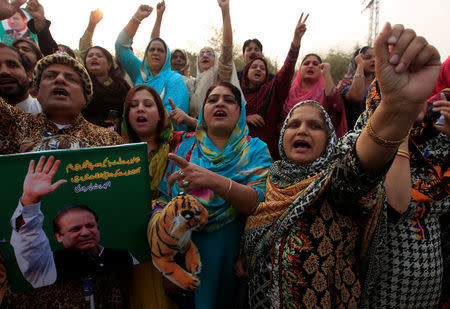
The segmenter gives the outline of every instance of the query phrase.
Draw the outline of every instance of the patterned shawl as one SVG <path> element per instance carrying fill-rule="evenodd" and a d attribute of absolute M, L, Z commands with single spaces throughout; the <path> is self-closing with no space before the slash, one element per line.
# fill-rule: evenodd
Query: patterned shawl
<path fill-rule="evenodd" d="M 437 137 L 440 133 L 433 128 L 433 119 L 429 108 L 424 120 L 416 124 L 410 134 L 409 142 L 410 158 L 410 166 L 425 167 L 425 173 L 418 175 L 412 175 L 412 190 L 411 195 L 414 200 L 418 202 L 437 201 L 447 198 L 450 193 L 450 171 L 448 170 L 449 162 L 448 156 L 445 162 L 440 162 L 439 156 L 441 150 L 436 147 L 433 151 L 429 151 L 422 153 L 419 146 L 426 141 Z M 362 129 L 381 101 L 381 94 L 377 79 L 370 86 L 368 98 L 366 103 L 367 107 L 366 112 L 362 114 L 355 126 L 355 129 Z M 443 143 L 443 147 L 449 144 Z M 443 135 L 441 139 L 446 139 Z"/>
<path fill-rule="evenodd" d="M 208 137 L 207 132 L 206 124 L 203 118 L 203 106 L 200 112 L 195 137 L 189 138 L 182 142 L 175 151 L 176 154 L 191 162 L 242 184 L 248 185 L 255 189 L 258 195 L 259 201 L 263 201 L 267 174 L 268 169 L 272 162 L 266 144 L 256 138 L 251 138 L 248 134 L 248 128 L 246 124 L 246 115 L 244 102 L 241 100 L 241 111 L 239 119 L 226 144 L 223 151 L 220 151 Z M 209 213 L 209 218 L 208 223 L 204 229 L 208 232 L 217 230 L 231 222 L 237 217 L 238 213 L 236 209 L 209 189 L 193 190 L 188 193 L 195 196 L 205 207 Z M 167 182 L 170 175 L 180 169 L 171 162 L 170 162 L 159 188 L 160 190 L 171 198 L 177 195 L 182 189 L 175 185 L 170 189 Z"/>
<path fill-rule="evenodd" d="M 318 102 L 312 101 L 304 101 L 295 105 L 289 113 L 284 123 L 280 134 L 279 145 L 281 160 L 274 163 L 270 169 L 266 186 L 266 201 L 260 204 L 253 215 L 249 216 L 245 227 L 243 252 L 249 257 L 250 264 L 254 264 L 255 259 L 268 254 L 275 241 L 284 235 L 298 219 L 305 210 L 309 206 L 315 201 L 331 174 L 332 164 L 334 160 L 337 141 L 335 132 L 329 116 Z M 294 109 L 304 104 L 312 105 L 321 111 L 325 117 L 325 122 L 329 130 L 328 142 L 324 154 L 311 163 L 302 165 L 297 165 L 288 159 L 283 148 L 284 132 Z"/>

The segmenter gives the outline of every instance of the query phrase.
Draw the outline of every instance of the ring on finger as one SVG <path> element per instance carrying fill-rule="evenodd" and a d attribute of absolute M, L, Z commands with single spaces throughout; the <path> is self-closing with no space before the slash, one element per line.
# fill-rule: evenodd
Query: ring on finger
<path fill-rule="evenodd" d="M 189 186 L 189 182 L 187 181 L 183 181 L 182 186 L 183 184 L 184 189 L 185 188 Z"/>
<path fill-rule="evenodd" d="M 180 177 L 184 177 L 185 176 L 183 171 L 180 170 L 179 175 Z"/>

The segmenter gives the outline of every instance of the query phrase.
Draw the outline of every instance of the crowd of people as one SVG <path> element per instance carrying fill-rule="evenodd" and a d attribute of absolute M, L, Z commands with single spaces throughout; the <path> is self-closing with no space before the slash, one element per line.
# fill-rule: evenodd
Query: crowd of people
<path fill-rule="evenodd" d="M 64 302 L 79 288 L 80 268 L 91 267 L 100 275 L 107 274 L 102 297 L 97 298 L 99 307 L 111 307 L 110 297 L 118 308 L 448 308 L 450 304 L 450 155 L 450 56 L 442 65 L 437 49 L 411 29 L 385 23 L 373 46 L 365 46 L 355 51 L 344 77 L 336 83 L 331 74 L 331 66 L 313 52 L 304 56 L 296 73 L 296 66 L 309 15 L 301 12 L 284 64 L 278 72 L 270 72 L 259 39 L 246 40 L 242 49 L 245 67 L 238 73 L 233 62 L 233 34 L 229 0 L 216 0 L 222 15 L 222 39 L 220 52 L 206 45 L 199 52 L 195 63 L 190 63 L 185 49 L 169 49 L 170 43 L 161 39 L 161 26 L 166 6 L 164 0 L 156 5 L 156 21 L 142 60 L 134 54 L 132 42 L 141 22 L 155 10 L 151 6 L 141 4 L 117 37 L 114 53 L 92 43 L 96 26 L 104 16 L 100 10 L 92 11 L 76 55 L 71 47 L 59 44 L 52 37 L 43 6 L 36 0 L 0 0 L 0 20 L 20 14 L 22 4 L 31 16 L 26 29 L 37 36 L 37 42 L 28 36 L 14 39 L 10 45 L 0 42 L 0 155 L 37 151 L 43 148 L 41 142 L 51 136 L 59 140 L 55 147 L 76 149 L 143 142 L 147 144 L 152 204 L 147 206 L 150 213 L 159 212 L 169 202 L 184 194 L 192 195 L 208 212 L 208 221 L 201 229 L 187 232 L 198 251 L 202 267 L 189 273 L 196 278 L 193 288 L 186 289 L 150 261 L 137 261 L 129 251 L 105 248 L 100 245 L 97 213 L 85 205 L 63 208 L 53 220 L 54 234 L 65 249 L 52 252 L 42 226 L 45 211 L 41 211 L 41 199 L 56 190 L 65 181 L 53 180 L 60 163 L 52 157 L 30 162 L 20 199 L 11 220 L 11 243 L 24 278 L 37 290 L 29 292 L 32 298 L 45 289 L 65 291 Z M 19 308 L 27 292 L 17 295 L 8 286 L 6 265 L 0 253 L 0 308 Z M 185 267 L 182 255 L 188 250 L 178 244 L 179 253 L 172 262 Z M 191 64 L 197 68 L 195 77 L 190 75 Z"/>

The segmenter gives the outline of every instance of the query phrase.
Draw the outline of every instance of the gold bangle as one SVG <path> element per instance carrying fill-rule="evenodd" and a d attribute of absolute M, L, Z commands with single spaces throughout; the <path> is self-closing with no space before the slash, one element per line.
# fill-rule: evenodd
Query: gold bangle
<path fill-rule="evenodd" d="M 372 118 L 369 118 L 369 120 L 366 127 L 368 136 L 377 144 L 383 147 L 393 148 L 397 147 L 401 144 L 408 138 L 409 134 L 408 134 L 403 138 L 399 140 L 389 140 L 381 137 L 376 134 L 373 129 L 371 123 Z"/>
<path fill-rule="evenodd" d="M 355 73 L 354 78 L 365 78 L 365 75 L 363 74 L 356 74 Z"/>
<path fill-rule="evenodd" d="M 225 195 L 228 196 L 229 192 L 230 193 L 232 186 L 232 180 L 229 178 L 228 177 L 229 182 L 229 186 L 227 191 Z"/>
<path fill-rule="evenodd" d="M 409 152 L 402 150 L 399 149 L 396 154 L 398 156 L 404 157 L 405 158 L 410 159 L 410 155 Z"/>

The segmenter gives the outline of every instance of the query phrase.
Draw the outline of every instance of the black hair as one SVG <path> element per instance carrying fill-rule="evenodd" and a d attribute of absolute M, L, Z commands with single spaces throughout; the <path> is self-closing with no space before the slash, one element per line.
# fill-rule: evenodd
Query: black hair
<path fill-rule="evenodd" d="M 58 224 L 59 221 L 61 217 L 68 213 L 72 211 L 80 210 L 89 212 L 90 213 L 94 216 L 97 223 L 99 222 L 99 218 L 96 212 L 87 206 L 85 205 L 71 205 L 62 209 L 57 213 L 52 222 L 53 226 L 53 231 L 56 235 L 56 233 L 60 233 L 60 228 Z"/>
<path fill-rule="evenodd" d="M 62 44 L 58 44 L 58 50 L 66 53 L 73 58 L 76 59 L 76 57 L 75 53 L 72 48 L 69 47 L 69 46 Z"/>
<path fill-rule="evenodd" d="M 263 47 L 261 43 L 258 39 L 254 38 L 255 39 L 249 39 L 244 42 L 242 51 L 244 55 L 246 47 L 248 47 L 252 42 L 255 43 L 260 49 L 262 53 Z"/>
<path fill-rule="evenodd" d="M 308 57 L 312 56 L 316 57 L 319 61 L 321 64 L 322 62 L 322 60 L 320 56 L 314 53 L 310 53 L 306 55 L 305 55 L 302 60 L 301 63 L 303 63 Z"/>
<path fill-rule="evenodd" d="M 88 49 L 84 57 L 84 64 L 87 70 L 86 64 L 86 60 L 88 55 L 91 50 L 95 48 L 101 51 L 106 59 L 110 67 L 108 73 L 109 76 L 112 77 L 119 77 L 114 67 L 114 62 L 113 57 L 109 51 L 104 48 L 100 46 L 93 46 Z M 91 75 L 92 74 L 88 71 L 89 74 Z"/>
<path fill-rule="evenodd" d="M 356 50 L 353 55 L 353 59 L 360 54 L 364 54 L 368 49 L 372 49 L 374 47 L 369 46 L 365 46 L 363 47 L 362 47 Z"/>
<path fill-rule="evenodd" d="M 230 89 L 234 96 L 239 107 L 240 110 L 241 106 L 241 102 L 242 98 L 241 97 L 241 93 L 237 87 L 232 84 L 228 82 L 218 82 L 207 90 L 204 102 L 205 103 L 209 95 L 212 91 L 214 89 L 218 86 L 223 86 L 229 89 Z"/>
<path fill-rule="evenodd" d="M 37 45 L 32 41 L 28 39 L 22 38 L 21 38 L 14 40 L 13 44 L 11 45 L 17 48 L 17 45 L 22 42 L 27 44 L 32 50 L 33 52 L 36 56 L 37 61 L 44 57 L 41 51 Z"/>
<path fill-rule="evenodd" d="M 16 12 L 20 14 L 24 20 L 25 19 L 28 20 L 28 17 L 23 10 L 19 8 Z"/>
<path fill-rule="evenodd" d="M 7 45 L 4 43 L 0 42 L 0 49 L 2 48 L 6 48 L 11 50 L 17 54 L 20 61 L 26 72 L 32 72 L 34 68 L 34 67 L 30 60 L 25 56 L 21 53 L 20 53 L 18 49 L 12 46 Z"/>

